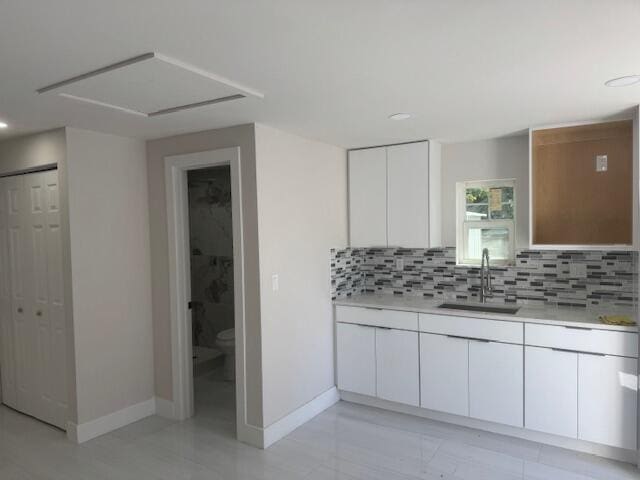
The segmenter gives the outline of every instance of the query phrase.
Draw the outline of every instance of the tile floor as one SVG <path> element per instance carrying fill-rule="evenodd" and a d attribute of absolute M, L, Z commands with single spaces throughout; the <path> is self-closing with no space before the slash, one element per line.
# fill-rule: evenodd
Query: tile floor
<path fill-rule="evenodd" d="M 68 442 L 62 432 L 4 407 L 0 407 L 0 480 L 24 479 L 199 480 L 431 480 L 439 479 L 508 480 L 514 479 L 593 480 L 639 479 L 640 473 L 634 466 L 498 435 L 342 402 L 334 406 L 264 452 L 234 440 L 234 412 L 233 385 L 219 380 L 219 372 L 196 380 L 196 417 L 184 422 L 174 422 L 154 416 L 78 446 Z"/>

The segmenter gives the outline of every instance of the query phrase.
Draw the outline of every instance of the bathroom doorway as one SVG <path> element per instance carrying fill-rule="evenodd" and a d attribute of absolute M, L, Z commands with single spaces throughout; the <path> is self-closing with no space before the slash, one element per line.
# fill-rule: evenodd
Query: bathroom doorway
<path fill-rule="evenodd" d="M 239 147 L 165 157 L 165 172 L 167 203 L 170 294 L 171 354 L 173 397 L 171 402 L 160 402 L 158 408 L 160 415 L 182 420 L 193 416 L 207 418 L 207 425 L 218 425 L 238 439 L 246 439 L 251 428 L 246 422 L 245 348 L 244 263 Z"/>
<path fill-rule="evenodd" d="M 235 427 L 235 349 L 232 204 L 231 191 L 231 174 L 229 164 L 187 171 L 189 225 L 190 274 L 191 286 L 191 330 L 194 383 L 194 415 L 213 420 L 223 428 L 233 432 Z"/>

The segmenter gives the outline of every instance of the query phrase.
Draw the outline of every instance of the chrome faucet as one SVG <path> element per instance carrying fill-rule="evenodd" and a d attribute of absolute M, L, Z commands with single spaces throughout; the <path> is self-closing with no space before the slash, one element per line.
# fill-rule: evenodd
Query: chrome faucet
<path fill-rule="evenodd" d="M 484 248 L 482 252 L 482 257 L 480 275 L 480 290 L 479 297 L 481 303 L 486 303 L 486 299 L 492 297 L 492 293 L 491 274 L 489 258 L 489 252 L 488 248 Z"/>

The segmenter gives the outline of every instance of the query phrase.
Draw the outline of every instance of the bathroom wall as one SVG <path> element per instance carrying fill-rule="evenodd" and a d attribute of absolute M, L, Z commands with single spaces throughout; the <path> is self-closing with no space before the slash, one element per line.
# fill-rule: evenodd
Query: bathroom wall
<path fill-rule="evenodd" d="M 542 304 L 565 306 L 594 307 L 616 305 L 634 307 L 637 303 L 637 252 L 551 251 L 517 250 L 516 266 L 492 268 L 494 297 L 489 301 L 503 303 Z M 420 296 L 445 300 L 478 300 L 479 268 L 475 267 L 456 266 L 455 248 L 422 249 L 374 248 L 331 250 L 331 298 L 343 297 L 365 292 Z M 570 264 L 581 264 L 586 266 L 586 275 L 571 275 Z M 397 259 L 402 259 L 403 269 L 398 269 Z"/>
<path fill-rule="evenodd" d="M 195 304 L 193 311 L 193 344 L 197 346 L 215 347 L 216 335 L 221 331 L 234 327 L 233 251 L 230 166 L 224 166 L 191 171 L 188 174 L 189 211 L 191 256 L 191 299 Z"/>

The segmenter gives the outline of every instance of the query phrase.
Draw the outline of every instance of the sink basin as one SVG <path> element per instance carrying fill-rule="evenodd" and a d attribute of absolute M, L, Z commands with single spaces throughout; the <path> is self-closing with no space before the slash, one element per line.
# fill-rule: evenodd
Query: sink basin
<path fill-rule="evenodd" d="M 439 304 L 438 308 L 471 311 L 493 313 L 504 314 L 513 314 L 517 313 L 520 307 L 514 306 L 515 307 L 498 305 L 480 304 L 452 303 L 444 303 L 440 305 Z"/>

